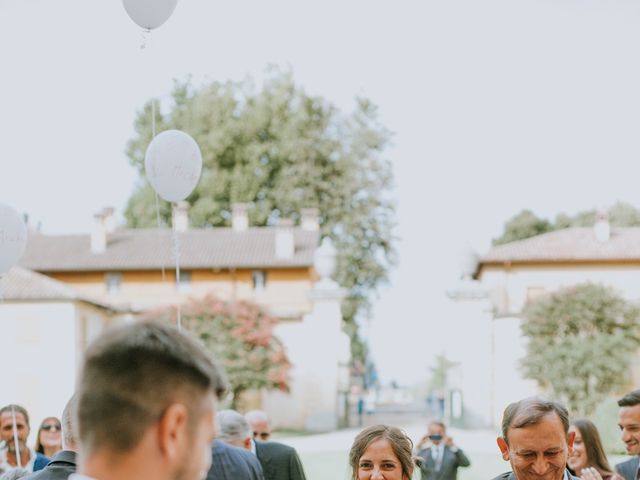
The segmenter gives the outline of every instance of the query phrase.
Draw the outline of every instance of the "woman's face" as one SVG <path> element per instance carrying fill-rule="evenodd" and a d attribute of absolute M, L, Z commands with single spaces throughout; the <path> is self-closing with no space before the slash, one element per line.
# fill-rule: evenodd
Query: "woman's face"
<path fill-rule="evenodd" d="M 371 443 L 360 458 L 358 463 L 357 480 L 408 480 L 403 475 L 401 464 L 387 439 L 381 438 Z"/>
<path fill-rule="evenodd" d="M 59 422 L 55 419 L 46 419 L 43 424 L 41 428 L 40 435 L 40 443 L 45 447 L 57 447 L 61 446 L 61 427 Z"/>
<path fill-rule="evenodd" d="M 580 431 L 573 425 L 569 427 L 569 432 L 575 432 L 575 438 L 573 446 L 573 450 L 568 459 L 568 465 L 574 472 L 578 473 L 588 466 L 589 463 L 588 460 L 584 443 Z"/>

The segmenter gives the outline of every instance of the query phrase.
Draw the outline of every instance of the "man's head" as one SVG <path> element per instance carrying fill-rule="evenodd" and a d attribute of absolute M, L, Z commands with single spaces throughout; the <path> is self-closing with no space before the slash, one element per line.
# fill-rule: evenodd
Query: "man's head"
<path fill-rule="evenodd" d="M 74 394 L 67 403 L 63 410 L 61 419 L 62 433 L 62 443 L 63 449 L 68 450 L 77 451 L 77 444 L 74 421 L 76 405 L 76 397 Z"/>
<path fill-rule="evenodd" d="M 564 406 L 557 402 L 534 397 L 530 397 L 511 404 L 505 409 L 502 425 L 502 436 L 496 440 L 504 459 L 510 462 L 514 474 L 517 480 L 559 480 L 563 479 L 568 456 L 572 447 L 575 434 L 569 431 L 569 423 L 568 412 Z"/>
<path fill-rule="evenodd" d="M 634 390 L 623 397 L 618 401 L 619 411 L 619 426 L 621 430 L 621 437 L 626 446 L 628 455 L 640 455 L 640 390 Z"/>
<path fill-rule="evenodd" d="M 220 441 L 236 446 L 240 448 L 251 449 L 251 438 L 252 438 L 250 426 L 245 417 L 236 411 L 232 410 L 222 410 L 216 415 L 217 437 Z"/>
<path fill-rule="evenodd" d="M 446 427 L 443 422 L 435 421 L 431 421 L 428 426 L 428 436 L 432 443 L 436 445 L 440 444 L 446 436 Z"/>
<path fill-rule="evenodd" d="M 9 452 L 16 453 L 16 447 L 14 439 L 14 424 L 17 432 L 18 446 L 21 452 L 25 451 L 27 439 L 30 433 L 29 416 L 25 408 L 19 405 L 11 404 L 0 409 L 0 439 L 5 441 Z"/>
<path fill-rule="evenodd" d="M 137 455 L 144 461 L 166 473 L 166 477 L 175 480 L 189 480 L 199 478 L 208 471 L 210 460 L 210 445 L 213 435 L 214 396 L 221 396 L 226 386 L 221 372 L 202 347 L 187 335 L 170 326 L 152 322 L 143 322 L 107 330 L 88 348 L 77 390 L 78 437 L 81 454 L 81 464 L 100 465 L 99 459 L 124 459 Z"/>
<path fill-rule="evenodd" d="M 268 441 L 271 436 L 271 431 L 270 420 L 268 416 L 265 412 L 257 410 L 253 410 L 246 413 L 245 417 L 251 428 L 254 440 Z"/>

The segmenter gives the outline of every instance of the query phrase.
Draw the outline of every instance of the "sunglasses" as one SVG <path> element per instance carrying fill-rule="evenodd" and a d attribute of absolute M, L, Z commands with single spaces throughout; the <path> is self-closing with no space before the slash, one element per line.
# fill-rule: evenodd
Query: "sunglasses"
<path fill-rule="evenodd" d="M 255 431 L 253 432 L 254 438 L 259 438 L 263 440 L 267 440 L 270 436 L 271 434 L 268 432 L 255 432 Z"/>
<path fill-rule="evenodd" d="M 61 430 L 61 426 L 60 425 L 48 424 L 42 426 L 42 430 L 49 431 L 56 430 L 54 431 L 59 431 Z"/>

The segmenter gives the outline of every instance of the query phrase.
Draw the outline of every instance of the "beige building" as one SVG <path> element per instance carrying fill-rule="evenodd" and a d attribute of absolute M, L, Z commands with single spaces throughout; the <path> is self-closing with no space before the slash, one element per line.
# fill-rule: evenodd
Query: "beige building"
<path fill-rule="evenodd" d="M 21 265 L 72 287 L 82 294 L 106 303 L 137 312 L 158 306 L 179 304 L 191 297 L 200 297 L 212 293 L 225 300 L 250 300 L 265 306 L 273 316 L 280 320 L 276 333 L 284 342 L 293 365 L 291 396 L 264 394 L 262 400 L 281 426 L 325 430 L 335 427 L 338 415 L 337 406 L 339 364 L 346 361 L 343 347 L 332 355 L 331 351 L 346 342 L 340 323 L 340 291 L 332 285 L 335 294 L 328 311 L 316 295 L 316 287 L 322 283 L 317 270 L 319 233 L 317 213 L 305 210 L 300 227 L 294 227 L 291 223 L 283 222 L 277 227 L 250 228 L 245 205 L 235 205 L 232 228 L 189 229 L 186 208 L 181 204 L 174 210 L 173 229 L 128 229 L 116 228 L 112 209 L 106 209 L 96 216 L 95 228 L 91 235 L 31 235 Z M 318 376 L 321 393 L 309 398 L 300 386 L 310 377 Z M 332 347 L 312 356 L 319 328 Z M 286 403 L 289 414 L 281 418 L 276 414 Z M 175 270 L 179 264 L 179 281 Z"/>
<path fill-rule="evenodd" d="M 0 391 L 0 406 L 15 403 L 22 405 L 28 410 L 32 418 L 32 430 L 36 429 L 42 419 L 48 416 L 60 416 L 74 389 L 76 373 L 86 346 L 104 327 L 112 323 L 127 320 L 127 312 L 83 295 L 67 285 L 43 275 L 21 268 L 14 268 L 0 280 L 0 290 L 2 297 L 0 304 L 0 329 L 2 341 L 3 385 Z"/>
<path fill-rule="evenodd" d="M 478 259 L 474 268 L 469 271 L 472 275 L 457 288 L 449 292 L 449 297 L 453 299 L 473 341 L 466 344 L 465 352 L 460 352 L 461 367 L 467 386 L 462 386 L 466 407 L 471 410 L 470 414 L 481 423 L 497 425 L 504 407 L 513 400 L 539 392 L 534 382 L 522 378 L 518 363 L 524 354 L 526 345 L 520 327 L 522 308 L 530 301 L 543 294 L 584 282 L 598 283 L 611 287 L 631 302 L 640 300 L 640 228 L 612 228 L 604 221 L 591 228 L 568 228 L 493 247 Z M 488 388 L 480 388 L 484 383 Z"/>

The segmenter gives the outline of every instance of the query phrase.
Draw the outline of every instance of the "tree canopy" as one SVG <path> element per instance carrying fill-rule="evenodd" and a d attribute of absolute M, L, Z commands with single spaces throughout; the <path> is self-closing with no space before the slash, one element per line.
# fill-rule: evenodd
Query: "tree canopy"
<path fill-rule="evenodd" d="M 388 271 L 395 261 L 393 242 L 394 208 L 391 198 L 392 176 L 390 164 L 382 156 L 391 134 L 378 122 L 376 108 L 368 99 L 358 98 L 354 112 L 345 115 L 323 98 L 309 95 L 295 84 L 290 74 L 274 71 L 258 90 L 250 80 L 239 82 L 213 82 L 195 89 L 189 81 L 176 83 L 169 112 L 156 111 L 155 123 L 157 132 L 174 127 L 189 133 L 199 144 L 203 157 L 203 170 L 200 182 L 190 197 L 190 219 L 193 227 L 230 226 L 233 203 L 248 203 L 250 224 L 254 226 L 271 225 L 280 218 L 299 219 L 301 210 L 308 207 L 320 209 L 321 235 L 331 237 L 338 251 L 336 281 L 349 292 L 343 304 L 345 331 L 351 336 L 353 357 L 363 359 L 367 351 L 357 335 L 356 316 L 368 308 L 370 296 L 387 277 Z M 152 136 L 152 99 L 138 113 L 135 124 L 136 134 L 129 142 L 127 152 L 132 164 L 140 172 L 141 181 L 129 201 L 125 214 L 129 227 L 156 227 L 155 193 L 144 179 L 144 155 Z M 168 225 L 171 214 L 169 203 L 161 202 L 159 215 Z"/>
<path fill-rule="evenodd" d="M 524 239 L 547 232 L 572 227 L 589 227 L 595 224 L 598 212 L 594 209 L 580 212 L 573 216 L 562 213 L 558 214 L 554 222 L 538 217 L 531 211 L 525 209 L 510 219 L 505 223 L 504 230 L 500 237 L 494 239 L 493 244 L 498 245 Z M 627 203 L 618 202 L 607 211 L 608 221 L 613 227 L 625 227 L 640 226 L 640 210 Z"/>
<path fill-rule="evenodd" d="M 636 305 L 629 303 L 613 291 L 603 286 L 587 283 L 563 289 L 529 303 L 523 312 L 522 332 L 528 340 L 526 355 L 522 364 L 526 377 L 535 380 L 543 389 L 550 390 L 554 396 L 564 401 L 572 413 L 585 416 L 592 414 L 596 406 L 608 396 L 623 387 L 627 387 L 630 380 L 630 367 L 640 343 L 640 309 Z"/>
<path fill-rule="evenodd" d="M 239 399 L 244 391 L 263 388 L 289 391 L 289 371 L 291 366 L 281 341 L 272 333 L 276 323 L 260 305 L 245 301 L 226 302 L 219 299 L 212 293 L 203 298 L 191 299 L 181 309 L 181 323 L 183 328 L 198 337 L 216 360 L 223 366 L 227 374 L 232 396 L 232 408 L 236 408 Z M 170 306 L 145 314 L 150 318 L 176 323 L 177 315 L 177 307 Z"/>

